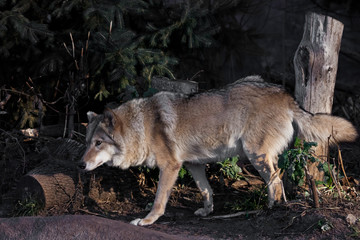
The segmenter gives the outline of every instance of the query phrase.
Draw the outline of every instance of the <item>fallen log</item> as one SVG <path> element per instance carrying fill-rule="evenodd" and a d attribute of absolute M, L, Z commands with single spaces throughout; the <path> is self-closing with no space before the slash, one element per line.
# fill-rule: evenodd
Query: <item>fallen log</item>
<path fill-rule="evenodd" d="M 53 142 L 51 142 L 49 147 L 46 149 L 48 158 L 43 160 L 43 162 L 39 166 L 32 170 L 21 178 L 17 186 L 17 191 L 18 197 L 21 201 L 27 199 L 34 199 L 41 203 L 44 209 L 49 209 L 56 206 L 62 206 L 72 200 L 75 193 L 78 180 L 77 162 L 81 157 L 85 150 L 85 146 L 82 144 L 70 139 L 58 139 Z"/>

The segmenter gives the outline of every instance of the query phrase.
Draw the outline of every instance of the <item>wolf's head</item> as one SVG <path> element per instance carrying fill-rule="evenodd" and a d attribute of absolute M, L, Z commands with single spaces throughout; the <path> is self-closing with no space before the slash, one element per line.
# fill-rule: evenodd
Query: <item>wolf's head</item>
<path fill-rule="evenodd" d="M 79 168 L 86 171 L 90 171 L 96 168 L 105 163 L 109 165 L 115 165 L 121 168 L 128 168 L 127 164 L 122 164 L 123 160 L 123 149 L 124 145 L 121 138 L 122 126 L 120 119 L 118 119 L 115 113 L 111 110 L 105 110 L 104 114 L 99 115 L 93 112 L 88 112 L 87 114 L 89 122 L 87 129 L 86 136 L 86 140 L 87 148 L 85 153 L 80 163 L 79 164 Z"/>

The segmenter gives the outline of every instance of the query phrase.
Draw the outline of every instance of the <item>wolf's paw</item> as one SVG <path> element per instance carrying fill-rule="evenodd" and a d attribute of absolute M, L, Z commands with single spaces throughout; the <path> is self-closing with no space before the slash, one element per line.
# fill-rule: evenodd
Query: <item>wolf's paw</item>
<path fill-rule="evenodd" d="M 134 220 L 129 223 L 136 226 L 138 225 L 141 226 L 141 223 L 140 223 L 142 219 L 138 218 Z"/>
<path fill-rule="evenodd" d="M 212 210 L 204 208 L 199 208 L 199 209 L 194 212 L 194 213 L 196 216 L 200 216 L 204 217 L 211 213 L 212 211 Z"/>
<path fill-rule="evenodd" d="M 274 205 L 278 205 L 282 203 L 282 196 L 284 200 L 286 203 L 286 198 L 282 182 L 278 177 L 274 179 L 268 187 L 268 208 L 271 209 Z"/>
<path fill-rule="evenodd" d="M 134 220 L 129 223 L 136 226 L 144 226 L 151 225 L 154 221 L 155 220 L 144 218 L 146 219 L 142 219 L 138 218 Z"/>

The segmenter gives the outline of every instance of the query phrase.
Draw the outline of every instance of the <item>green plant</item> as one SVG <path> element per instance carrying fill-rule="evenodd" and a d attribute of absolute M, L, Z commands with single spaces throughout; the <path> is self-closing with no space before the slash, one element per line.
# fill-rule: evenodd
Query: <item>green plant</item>
<path fill-rule="evenodd" d="M 267 197 L 266 192 L 264 187 L 260 188 L 257 188 L 247 192 L 243 199 L 235 201 L 235 202 L 228 203 L 227 202 L 226 207 L 231 209 L 231 211 L 241 211 L 256 210 L 260 210 L 264 208 L 267 204 Z"/>
<path fill-rule="evenodd" d="M 238 159 L 239 161 L 238 157 L 231 157 L 233 158 L 228 158 L 223 161 L 224 162 L 219 162 L 217 163 L 221 166 L 220 170 L 223 174 L 225 176 L 230 179 L 237 180 L 239 180 L 243 177 L 239 174 L 242 172 L 242 169 L 237 165 Z"/>
<path fill-rule="evenodd" d="M 167 76 L 170 78 L 185 79 L 202 70 L 201 77 L 209 83 L 215 83 L 228 59 L 235 59 L 238 64 L 241 60 L 239 56 L 248 51 L 262 54 L 256 40 L 262 38 L 254 29 L 244 29 L 237 16 L 242 12 L 252 12 L 259 4 L 251 4 L 247 1 L 229 0 L 225 1 L 195 0 L 174 1 L 156 0 L 149 1 L 139 0 L 124 0 L 112 1 L 108 0 L 38 1 L 8 1 L 0 0 L 0 31 L 1 43 L 0 47 L 1 83 L 0 97 L 12 95 L 3 110 L 11 114 L 8 126 L 37 127 L 62 121 L 65 115 L 69 138 L 73 136 L 72 125 L 73 119 L 80 121 L 84 112 L 90 106 L 93 111 L 102 111 L 104 104 L 125 101 L 120 98 L 127 86 L 136 87 L 139 96 L 145 96 L 144 92 L 151 86 L 151 78 L 155 75 Z M 25 83 L 30 76 L 34 82 L 30 86 Z M 19 105 L 20 100 L 25 104 L 23 109 Z M 71 32 L 71 42 L 68 36 Z"/>
<path fill-rule="evenodd" d="M 312 147 L 318 146 L 316 142 L 309 142 L 303 141 L 298 138 L 296 138 L 293 149 L 286 150 L 279 156 L 278 165 L 282 172 L 286 171 L 288 177 L 298 186 L 303 186 L 305 177 L 306 176 L 307 166 L 309 162 L 315 162 L 317 159 L 313 155 L 313 151 Z"/>
<path fill-rule="evenodd" d="M 327 164 L 327 162 L 321 163 L 323 162 L 319 162 L 318 169 L 319 167 L 319 170 L 324 172 L 324 177 L 323 181 L 316 181 L 316 184 L 319 185 L 323 185 L 328 189 L 332 190 L 334 187 L 334 182 L 331 176 L 331 171 L 333 171 L 334 164 Z"/>
<path fill-rule="evenodd" d="M 33 197 L 30 196 L 20 201 L 15 205 L 14 212 L 14 216 L 34 216 L 38 214 L 41 209 L 42 209 L 43 205 L 40 201 Z"/>
<path fill-rule="evenodd" d="M 178 63 L 177 49 L 183 52 L 192 52 L 194 48 L 208 47 L 213 41 L 212 36 L 218 28 L 215 22 L 211 21 L 213 13 L 206 9 L 206 5 L 201 1 L 185 1 L 170 3 L 166 1 L 119 0 L 115 1 L 106 0 L 102 1 L 79 0 L 69 1 L 56 0 L 51 2 L 43 1 L 28 2 L 24 1 L 0 1 L 0 35 L 2 43 L 0 50 L 0 62 L 4 67 L 0 78 L 3 83 L 0 95 L 12 94 L 13 96 L 7 104 L 6 111 L 17 114 L 11 117 L 19 127 L 38 127 L 45 113 L 62 113 L 67 117 L 68 137 L 72 137 L 72 122 L 79 110 L 79 106 L 83 107 L 94 102 L 103 101 L 113 102 L 121 100 L 119 96 L 127 86 L 136 86 L 145 92 L 151 86 L 151 77 L 157 75 L 175 78 L 173 67 Z M 30 76 L 34 81 L 29 85 L 26 81 Z M 18 99 L 23 103 L 23 108 L 19 108 Z M 85 41 L 78 40 L 86 38 Z M 42 104 L 40 109 L 38 103 Z"/>
<path fill-rule="evenodd" d="M 185 176 L 190 174 L 188 172 L 184 167 L 181 167 L 180 171 L 179 172 L 179 177 L 180 179 L 184 179 Z"/>

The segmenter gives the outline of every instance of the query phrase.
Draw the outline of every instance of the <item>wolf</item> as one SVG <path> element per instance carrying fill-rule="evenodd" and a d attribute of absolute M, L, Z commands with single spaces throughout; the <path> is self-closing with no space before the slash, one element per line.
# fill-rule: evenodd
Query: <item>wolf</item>
<path fill-rule="evenodd" d="M 219 161 L 240 154 L 245 154 L 267 184 L 268 198 L 268 206 L 272 207 L 274 203 L 282 201 L 283 189 L 277 164 L 279 154 L 286 149 L 296 136 L 305 140 L 321 143 L 327 142 L 330 134 L 338 141 L 354 141 L 357 137 L 357 131 L 350 122 L 342 118 L 324 114 L 312 114 L 300 108 L 291 95 L 279 86 L 267 83 L 260 76 L 250 76 L 239 80 L 219 90 L 210 91 L 189 96 L 176 93 L 160 92 L 149 98 L 133 99 L 112 110 L 108 109 L 102 114 L 87 112 L 89 123 L 86 136 L 87 148 L 79 167 L 88 172 L 104 164 L 127 170 L 131 166 L 145 165 L 152 167 L 157 166 L 160 171 L 158 186 L 154 203 L 151 211 L 145 218 L 132 220 L 131 224 L 145 226 L 153 223 L 164 214 L 166 205 L 173 186 L 176 182 L 179 170 L 184 165 L 192 175 L 203 197 L 203 207 L 195 211 L 196 215 L 205 216 L 213 211 L 213 192 L 205 175 L 205 164 L 210 162 Z"/>

